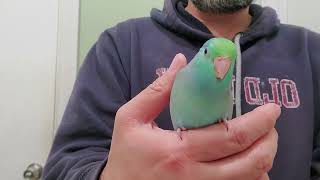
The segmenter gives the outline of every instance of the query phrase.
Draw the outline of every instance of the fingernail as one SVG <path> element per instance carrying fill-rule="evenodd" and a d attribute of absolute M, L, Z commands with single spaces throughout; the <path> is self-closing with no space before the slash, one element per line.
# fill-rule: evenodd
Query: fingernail
<path fill-rule="evenodd" d="M 281 110 L 280 106 L 274 103 L 269 103 L 265 105 L 270 109 L 271 109 L 276 112 L 277 115 L 279 116 L 281 114 Z"/>
<path fill-rule="evenodd" d="M 266 104 L 262 106 L 257 107 L 256 110 L 264 110 L 262 111 L 272 112 L 272 113 L 275 117 L 279 117 L 281 113 L 281 109 L 280 106 L 274 103 L 269 103 L 267 104 Z"/>
<path fill-rule="evenodd" d="M 181 64 L 181 60 L 185 59 L 185 56 L 182 54 L 180 53 L 176 55 L 173 60 L 169 68 L 169 71 L 175 71 L 179 70 L 182 63 Z"/>

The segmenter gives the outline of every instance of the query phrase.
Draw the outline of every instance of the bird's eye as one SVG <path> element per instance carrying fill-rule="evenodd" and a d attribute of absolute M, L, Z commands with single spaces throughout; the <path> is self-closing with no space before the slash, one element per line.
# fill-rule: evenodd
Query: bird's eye
<path fill-rule="evenodd" d="M 204 51 L 204 54 L 207 55 L 208 53 L 207 47 Z"/>

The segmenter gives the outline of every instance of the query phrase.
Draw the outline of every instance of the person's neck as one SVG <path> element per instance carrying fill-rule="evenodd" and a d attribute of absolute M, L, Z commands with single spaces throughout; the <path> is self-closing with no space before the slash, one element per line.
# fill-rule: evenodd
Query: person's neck
<path fill-rule="evenodd" d="M 187 12 L 188 12 L 193 16 L 203 23 L 210 31 L 215 37 L 223 37 L 231 40 L 240 32 L 244 32 L 249 26 L 251 22 L 252 18 L 250 14 L 249 13 L 249 7 L 232 14 L 221 14 L 207 13 L 199 11 L 190 0 L 189 1 L 187 7 L 185 8 Z"/>

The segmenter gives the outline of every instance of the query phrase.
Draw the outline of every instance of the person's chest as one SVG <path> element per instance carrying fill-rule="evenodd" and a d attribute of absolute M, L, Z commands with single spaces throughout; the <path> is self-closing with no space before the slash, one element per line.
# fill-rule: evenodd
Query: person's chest
<path fill-rule="evenodd" d="M 311 69 L 308 58 L 307 50 L 302 49 L 298 52 L 294 49 L 283 49 L 271 46 L 267 41 L 261 41 L 252 46 L 244 51 L 242 55 L 241 99 L 242 109 L 242 114 L 250 111 L 259 106 L 269 103 L 275 103 L 281 106 L 282 113 L 276 125 L 276 128 L 280 136 L 278 154 L 271 175 L 273 177 L 300 177 L 309 175 L 309 166 L 311 159 L 311 154 L 313 143 L 313 134 L 314 116 L 313 87 Z M 131 96 L 133 97 L 146 87 L 156 79 L 164 74 L 169 66 L 174 56 L 178 53 L 183 53 L 187 58 L 189 62 L 197 52 L 200 46 L 195 47 L 187 43 L 183 44 L 165 43 L 154 48 L 151 46 L 142 50 L 136 49 L 132 51 L 130 67 L 130 74 Z M 159 115 L 156 121 L 160 128 L 167 129 L 172 129 L 169 106 Z M 294 169 L 301 169 L 294 173 L 290 171 L 290 167 Z M 290 166 L 285 168 L 282 166 Z"/>
<path fill-rule="evenodd" d="M 306 122 L 309 118 L 308 126 L 312 127 L 313 109 L 313 88 L 311 68 L 308 55 L 303 49 L 296 53 L 294 49 L 280 49 L 276 47 L 272 48 L 267 42 L 261 41 L 243 51 L 242 56 L 241 93 L 242 107 L 243 113 L 250 111 L 259 106 L 269 103 L 276 103 L 282 107 L 282 115 L 280 119 L 287 119 L 292 118 L 289 123 L 294 123 L 301 131 L 301 126 L 307 126 Z M 132 55 L 130 71 L 131 97 L 133 97 L 150 84 L 157 78 L 163 75 L 167 70 L 174 56 L 178 53 L 183 53 L 187 58 L 188 62 L 192 59 L 197 52 L 200 46 L 194 47 L 187 43 L 180 46 L 174 43 L 165 43 L 154 48 L 152 46 L 143 49 L 143 51 L 136 49 Z M 166 116 L 170 121 L 170 115 L 168 111 L 163 111 Z M 282 122 L 280 120 L 277 125 L 281 126 Z M 306 120 L 297 120 L 302 118 Z"/>

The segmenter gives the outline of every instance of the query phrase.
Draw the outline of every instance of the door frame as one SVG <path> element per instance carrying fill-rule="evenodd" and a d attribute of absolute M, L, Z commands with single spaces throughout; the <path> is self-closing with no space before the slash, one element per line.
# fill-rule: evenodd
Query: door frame
<path fill-rule="evenodd" d="M 73 88 L 77 73 L 78 69 L 78 50 L 79 28 L 79 24 L 80 0 L 59 0 L 58 3 L 59 4 L 58 9 L 59 13 L 58 22 L 58 30 L 57 49 L 56 66 L 55 95 L 54 128 L 54 132 L 56 131 L 59 125 L 61 120 Z"/>
<path fill-rule="evenodd" d="M 55 93 L 55 97 L 54 130 L 56 131 L 59 125 L 66 107 L 68 101 L 71 94 L 78 70 L 78 66 L 79 62 L 78 60 L 79 42 L 79 29 L 80 7 L 80 0 L 71 0 L 67 1 L 63 0 L 59 0 L 58 34 L 57 45 L 56 79 Z M 288 9 L 287 11 L 288 0 L 261 0 L 262 6 L 270 6 L 277 10 L 280 18 L 283 23 L 288 22 Z"/>

